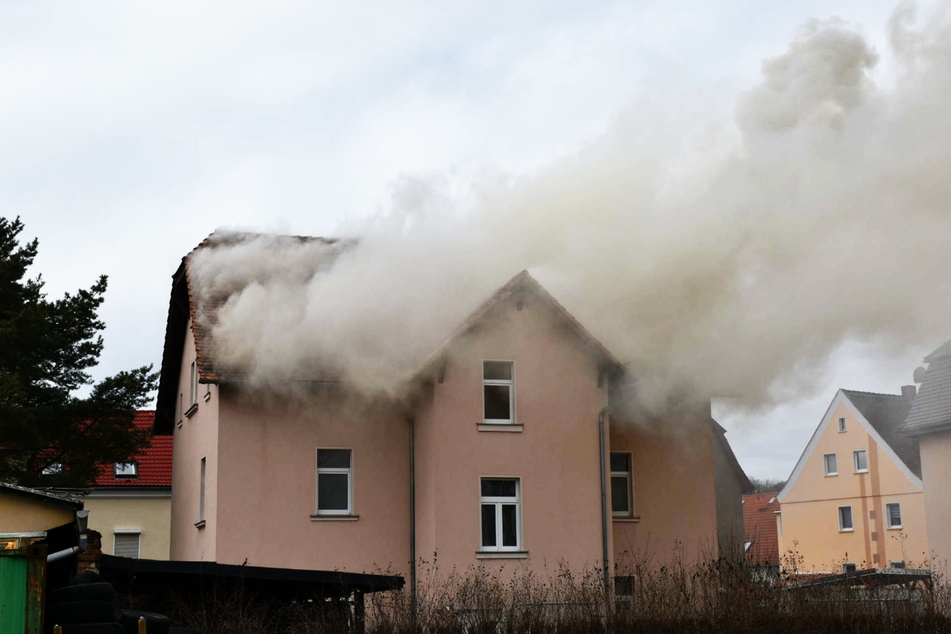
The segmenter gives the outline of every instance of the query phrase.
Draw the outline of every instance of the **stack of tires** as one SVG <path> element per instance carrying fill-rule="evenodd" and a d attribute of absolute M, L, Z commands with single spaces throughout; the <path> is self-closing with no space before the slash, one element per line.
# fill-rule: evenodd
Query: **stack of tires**
<path fill-rule="evenodd" d="M 110 583 L 104 582 L 95 573 L 82 573 L 70 580 L 70 585 L 50 591 L 47 597 L 47 608 L 45 621 L 47 634 L 53 634 L 55 626 L 60 626 L 63 634 L 139 634 L 139 622 L 144 619 L 147 634 L 200 634 L 197 630 L 171 628 L 168 617 L 153 613 L 119 609 L 116 603 L 116 591 Z"/>

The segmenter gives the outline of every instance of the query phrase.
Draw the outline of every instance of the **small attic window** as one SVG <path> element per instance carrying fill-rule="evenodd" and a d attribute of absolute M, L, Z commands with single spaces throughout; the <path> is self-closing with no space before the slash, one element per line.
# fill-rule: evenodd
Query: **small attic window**
<path fill-rule="evenodd" d="M 128 463 L 115 463 L 114 468 L 114 474 L 116 478 L 137 478 L 137 464 L 133 462 Z"/>
<path fill-rule="evenodd" d="M 838 429 L 840 433 L 845 432 L 846 432 L 847 429 L 846 424 L 846 420 L 843 416 L 838 419 Z"/>

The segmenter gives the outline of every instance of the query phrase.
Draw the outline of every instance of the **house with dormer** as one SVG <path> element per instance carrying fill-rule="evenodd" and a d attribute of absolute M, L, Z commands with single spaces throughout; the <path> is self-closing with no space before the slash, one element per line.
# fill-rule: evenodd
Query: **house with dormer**
<path fill-rule="evenodd" d="M 555 570 L 562 563 L 575 569 L 622 566 L 624 559 L 650 551 L 659 566 L 667 552 L 690 558 L 718 552 L 718 535 L 742 530 L 741 494 L 750 485 L 707 407 L 685 408 L 646 423 L 620 402 L 621 387 L 635 382 L 624 365 L 527 272 L 517 274 L 488 298 L 418 366 L 399 395 L 368 395 L 338 376 L 300 377 L 293 392 L 275 391 L 248 381 L 248 369 L 221 364 L 215 352 L 213 307 L 226 299 L 200 297 L 190 262 L 196 252 L 252 236 L 217 238 L 214 234 L 184 259 L 173 278 L 155 426 L 156 433 L 172 436 L 174 448 L 171 531 L 171 559 L 274 567 L 359 572 L 390 569 L 409 575 L 416 561 L 437 557 L 441 571 L 464 570 L 477 565 Z"/>
<path fill-rule="evenodd" d="M 777 523 L 780 553 L 787 570 L 804 573 L 838 573 L 871 568 L 903 567 L 927 568 L 930 561 L 922 484 L 921 460 L 917 440 L 898 433 L 915 401 L 916 386 L 903 386 L 900 394 L 883 394 L 839 389 L 816 429 L 783 489 L 776 497 L 780 505 Z"/>

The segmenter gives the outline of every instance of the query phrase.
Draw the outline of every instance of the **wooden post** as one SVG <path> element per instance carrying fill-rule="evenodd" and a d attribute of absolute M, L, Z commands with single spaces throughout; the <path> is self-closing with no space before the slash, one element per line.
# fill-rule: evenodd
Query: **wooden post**
<path fill-rule="evenodd" d="M 140 617 L 138 624 L 138 634 L 147 634 L 147 625 L 145 617 Z"/>
<path fill-rule="evenodd" d="M 353 594 L 354 616 L 354 625 L 353 630 L 354 634 L 365 634 L 365 611 L 364 594 L 362 591 L 356 590 Z"/>
<path fill-rule="evenodd" d="M 63 634 L 63 631 L 61 626 L 59 625 L 55 625 L 53 629 L 54 634 Z"/>
<path fill-rule="evenodd" d="M 27 567 L 27 574 L 25 630 L 28 634 L 41 634 L 43 630 L 44 605 L 46 581 L 45 577 L 46 569 L 47 545 L 36 544 L 26 547 Z"/>

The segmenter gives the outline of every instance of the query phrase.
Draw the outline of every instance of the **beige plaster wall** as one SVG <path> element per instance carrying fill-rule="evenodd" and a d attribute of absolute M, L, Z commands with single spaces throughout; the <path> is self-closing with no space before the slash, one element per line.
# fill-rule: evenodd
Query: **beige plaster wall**
<path fill-rule="evenodd" d="M 951 503 L 951 430 L 920 437 L 920 446 L 924 487 L 924 500 L 927 519 L 928 543 L 933 553 L 935 569 L 945 574 L 951 569 Z"/>
<path fill-rule="evenodd" d="M 72 522 L 75 517 L 75 511 L 70 509 L 64 509 L 40 501 L 36 501 L 20 496 L 0 493 L 0 533 L 40 532 Z"/>
<path fill-rule="evenodd" d="M 114 535 L 116 529 L 140 529 L 140 558 L 160 560 L 168 560 L 170 553 L 171 498 L 141 497 L 124 497 L 108 498 L 87 496 L 84 501 L 85 509 L 90 511 L 88 527 L 102 534 L 102 552 L 110 555 L 114 554 Z"/>
<path fill-rule="evenodd" d="M 929 558 L 922 492 L 902 471 L 861 425 L 851 407 L 843 402 L 837 406 L 796 481 L 782 502 L 780 544 L 781 558 L 791 550 L 800 558 L 799 567 L 805 570 L 840 571 L 842 562 L 856 563 L 860 567 L 884 567 L 891 561 L 905 560 L 911 565 L 928 565 Z M 888 529 L 885 517 L 885 504 L 898 501 L 902 507 L 903 529 Z M 839 532 L 837 507 L 852 505 L 854 530 L 850 532 Z M 869 469 L 867 473 L 854 473 L 853 450 L 867 450 Z M 823 454 L 837 453 L 838 475 L 824 476 Z M 846 418 L 846 432 L 838 432 L 839 417 Z"/>
<path fill-rule="evenodd" d="M 173 434 L 173 485 L 172 489 L 170 553 L 173 560 L 212 561 L 216 559 L 217 504 L 218 462 L 218 424 L 219 388 L 214 385 L 199 385 L 198 410 L 188 418 L 176 409 L 176 422 Z M 190 321 L 185 336 L 183 358 L 179 378 L 179 394 L 184 396 L 184 407 L 188 409 L 190 365 L 196 355 Z M 200 463 L 201 457 L 206 457 L 205 527 L 201 528 L 194 526 L 199 519 Z M 207 391 L 210 395 L 207 401 L 205 397 Z"/>
<path fill-rule="evenodd" d="M 710 422 L 701 416 L 681 415 L 650 424 L 612 420 L 612 451 L 629 451 L 633 454 L 635 522 L 613 518 L 613 539 L 620 575 L 630 570 L 636 562 L 658 568 L 682 556 L 688 563 L 717 557 L 717 515 L 714 471 L 715 465 Z"/>

